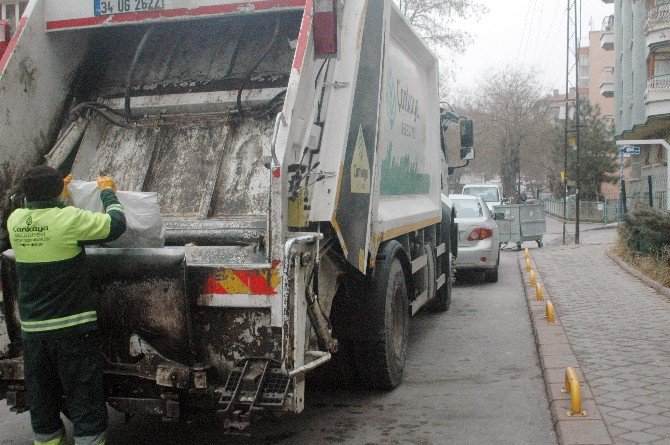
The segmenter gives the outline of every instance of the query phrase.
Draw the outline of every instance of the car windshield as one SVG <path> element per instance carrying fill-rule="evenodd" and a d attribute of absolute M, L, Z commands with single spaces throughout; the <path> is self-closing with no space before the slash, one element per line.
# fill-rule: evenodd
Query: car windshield
<path fill-rule="evenodd" d="M 499 192 L 497 187 L 464 187 L 462 194 L 468 194 L 473 195 L 481 197 L 486 202 L 496 202 L 500 201 L 499 196 Z"/>
<path fill-rule="evenodd" d="M 453 199 L 456 209 L 456 214 L 457 218 L 478 218 L 483 216 L 483 211 L 478 201 L 474 199 Z"/>

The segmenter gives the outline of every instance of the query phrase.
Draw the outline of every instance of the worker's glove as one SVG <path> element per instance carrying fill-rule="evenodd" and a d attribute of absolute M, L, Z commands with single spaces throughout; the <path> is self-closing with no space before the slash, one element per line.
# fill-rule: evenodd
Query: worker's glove
<path fill-rule="evenodd" d="M 104 176 L 100 176 L 97 178 L 98 188 L 100 191 L 105 190 L 110 190 L 114 192 L 116 192 L 117 188 L 115 183 L 110 177 Z"/>
<path fill-rule="evenodd" d="M 67 189 L 67 187 L 73 179 L 73 177 L 72 173 L 69 173 L 63 180 L 63 189 L 60 196 L 60 201 L 62 202 L 66 202 L 70 197 L 70 195 Z"/>

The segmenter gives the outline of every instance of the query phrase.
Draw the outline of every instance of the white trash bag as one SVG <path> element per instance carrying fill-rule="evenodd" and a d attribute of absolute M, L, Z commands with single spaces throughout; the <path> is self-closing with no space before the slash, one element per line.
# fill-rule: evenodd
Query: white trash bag
<path fill-rule="evenodd" d="M 126 231 L 121 237 L 114 241 L 105 244 L 110 247 L 126 248 L 165 247 L 165 231 L 158 201 L 158 194 L 154 192 L 143 192 L 117 191 L 116 196 L 123 207 L 126 219 Z M 97 182 L 86 182 L 73 179 L 67 187 L 72 205 L 78 208 L 96 212 L 103 212 L 103 207 Z"/>

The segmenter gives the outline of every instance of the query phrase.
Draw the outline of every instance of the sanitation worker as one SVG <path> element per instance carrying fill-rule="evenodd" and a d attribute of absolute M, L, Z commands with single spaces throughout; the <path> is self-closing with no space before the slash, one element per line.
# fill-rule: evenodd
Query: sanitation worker
<path fill-rule="evenodd" d="M 15 254 L 19 285 L 18 298 L 23 340 L 25 379 L 35 444 L 65 445 L 65 436 L 60 414 L 63 398 L 68 416 L 72 422 L 76 444 L 105 444 L 107 421 L 106 399 L 103 384 L 104 361 L 97 331 L 97 317 L 85 259 L 84 244 L 110 241 L 117 238 L 125 231 L 126 221 L 123 209 L 115 195 L 116 186 L 110 177 L 99 177 L 97 181 L 105 213 L 96 213 L 61 204 L 59 199 L 71 177 L 65 178 L 56 170 L 47 166 L 38 166 L 28 171 L 22 180 L 21 187 L 27 199 L 27 208 L 16 209 L 7 220 L 10 241 Z"/>

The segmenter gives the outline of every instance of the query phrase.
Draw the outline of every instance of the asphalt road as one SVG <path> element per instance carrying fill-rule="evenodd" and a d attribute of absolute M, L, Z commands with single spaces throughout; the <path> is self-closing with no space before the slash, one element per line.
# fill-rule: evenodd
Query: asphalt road
<path fill-rule="evenodd" d="M 339 443 L 356 444 L 556 444 L 528 315 L 515 259 L 516 253 L 504 251 L 501 256 L 500 282 L 495 284 L 471 283 L 457 284 L 451 309 L 444 314 L 421 313 L 411 322 L 411 343 L 402 385 L 391 393 L 373 393 L 360 390 L 339 391 L 308 388 L 306 411 L 300 415 L 260 420 L 248 435 L 225 436 L 219 419 L 187 424 L 166 424 L 146 418 L 135 418 L 126 424 L 122 415 L 110 411 L 112 419 L 108 444 L 251 444 L 270 443 L 293 444 Z M 15 415 L 2 406 L 0 410 L 0 443 L 30 443 L 31 437 L 28 414 Z"/>

